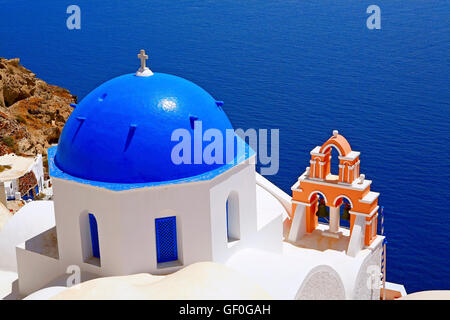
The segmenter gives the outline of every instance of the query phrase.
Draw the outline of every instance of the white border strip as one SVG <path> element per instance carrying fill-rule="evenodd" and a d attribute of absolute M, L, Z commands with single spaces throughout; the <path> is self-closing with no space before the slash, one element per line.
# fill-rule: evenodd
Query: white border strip
<path fill-rule="evenodd" d="M 349 211 L 350 215 L 351 214 L 367 217 L 371 217 L 378 211 L 379 207 L 380 206 L 376 206 L 373 211 L 369 214 L 362 213 L 354 211 Z"/>

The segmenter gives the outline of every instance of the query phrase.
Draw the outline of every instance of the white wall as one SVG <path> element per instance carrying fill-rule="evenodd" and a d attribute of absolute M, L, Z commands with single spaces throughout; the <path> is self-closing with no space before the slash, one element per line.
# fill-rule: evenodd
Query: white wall
<path fill-rule="evenodd" d="M 380 280 L 381 267 L 382 241 L 378 241 L 378 243 L 364 250 L 370 250 L 371 254 L 367 256 L 358 271 L 354 286 L 353 291 L 352 299 L 357 300 L 380 300 L 380 290 L 381 280 Z M 377 276 L 378 272 L 378 281 L 374 279 L 372 281 L 371 277 Z"/>
<path fill-rule="evenodd" d="M 306 206 L 301 204 L 297 204 L 292 223 L 289 233 L 289 238 L 288 236 L 289 241 L 295 243 L 301 239 L 304 235 L 306 232 Z"/>
<path fill-rule="evenodd" d="M 34 201 L 26 204 L 9 219 L 0 232 L 0 269 L 17 272 L 16 253 L 16 246 L 55 226 L 55 221 L 53 211 L 53 201 Z"/>
<path fill-rule="evenodd" d="M 226 215 L 225 206 L 227 197 L 231 191 L 237 192 L 239 199 L 239 205 L 241 233 L 238 247 L 252 237 L 256 230 L 256 205 L 254 165 L 240 164 L 212 180 L 191 183 L 167 185 L 116 192 L 64 180 L 53 178 L 53 185 L 56 219 L 60 258 L 66 264 L 76 264 L 81 266 L 84 271 L 96 273 L 103 276 L 112 275 L 122 275 L 148 271 L 153 274 L 167 274 L 192 263 L 200 261 L 222 261 L 231 254 L 226 237 Z M 156 254 L 155 218 L 176 216 L 178 243 L 178 262 L 158 264 Z M 91 241 L 87 213 L 93 213 L 97 219 L 98 229 L 101 267 L 83 262 L 86 258 L 82 251 L 88 252 Z"/>
<path fill-rule="evenodd" d="M 347 252 L 348 255 L 354 257 L 359 253 L 364 246 L 365 230 L 365 217 L 361 215 L 357 215 L 353 226 L 352 233 L 349 243 L 348 247 Z"/>
<path fill-rule="evenodd" d="M 127 265 L 125 251 L 130 249 L 126 247 L 128 239 L 140 233 L 139 229 L 132 230 L 130 234 L 124 233 L 122 222 L 123 218 L 132 219 L 132 212 L 128 211 L 122 213 L 119 193 L 104 189 L 55 178 L 52 178 L 53 186 L 53 197 L 55 205 L 55 214 L 57 229 L 60 258 L 64 263 L 79 265 L 83 271 L 94 273 L 104 276 L 127 274 Z M 90 251 L 91 242 L 88 218 L 89 213 L 93 214 L 97 221 L 100 252 L 100 259 L 101 267 L 85 262 L 86 257 L 83 251 Z M 138 251 L 134 254 L 145 254 Z M 138 228 L 144 228 L 141 224 Z"/>
<path fill-rule="evenodd" d="M 23 245 L 16 248 L 16 252 L 18 261 L 19 294 L 19 295 L 24 296 L 28 295 L 42 288 L 60 275 L 65 273 L 66 268 L 62 262 L 53 258 L 30 251 L 24 249 Z"/>
<path fill-rule="evenodd" d="M 248 160 L 211 180 L 121 191 L 113 191 L 52 177 L 56 226 L 59 254 L 59 267 L 62 271 L 70 265 L 78 265 L 82 271 L 102 276 L 123 275 L 145 272 L 156 274 L 168 274 L 195 262 L 204 261 L 223 262 L 238 250 L 248 247 L 266 247 L 270 250 L 281 252 L 282 232 L 281 213 L 266 223 L 258 234 L 257 222 L 255 166 Z M 155 218 L 176 216 L 178 244 L 178 261 L 158 264 L 156 251 Z M 227 238 L 226 204 L 229 193 L 234 193 L 238 199 L 239 223 L 239 240 L 230 244 Z M 97 259 L 87 259 L 92 255 L 88 214 L 93 213 L 97 221 L 100 252 L 100 263 L 89 263 Z"/>
<path fill-rule="evenodd" d="M 215 180 L 210 192 L 211 229 L 212 239 L 212 261 L 217 262 L 224 262 L 233 253 L 245 247 L 251 246 L 252 242 L 256 235 L 257 230 L 255 174 L 255 166 L 247 161 L 232 169 Z M 227 230 L 226 207 L 227 200 L 231 193 L 237 194 L 238 200 L 240 239 L 230 243 L 227 237 Z M 231 229 L 234 226 L 230 225 Z"/>
<path fill-rule="evenodd" d="M 116 223 L 121 226 L 124 236 L 122 240 L 122 255 L 127 263 L 126 268 L 126 273 L 148 272 L 155 274 L 164 274 L 173 272 L 194 262 L 211 260 L 211 240 L 209 195 L 210 181 L 192 183 L 167 185 L 161 187 L 140 189 L 125 191 L 118 194 L 118 204 L 120 212 L 119 219 Z M 155 224 L 155 218 L 176 216 L 177 232 L 178 262 L 157 264 Z"/>

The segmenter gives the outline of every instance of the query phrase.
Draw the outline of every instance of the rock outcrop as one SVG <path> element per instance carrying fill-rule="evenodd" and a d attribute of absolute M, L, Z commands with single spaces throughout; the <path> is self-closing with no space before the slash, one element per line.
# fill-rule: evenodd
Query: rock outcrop
<path fill-rule="evenodd" d="M 8 60 L 0 57 L 0 155 L 12 152 L 21 155 L 33 155 L 41 153 L 46 157 L 47 149 L 53 144 L 57 143 L 61 131 L 72 110 L 69 103 L 76 103 L 77 97 L 73 95 L 66 89 L 46 83 L 29 70 L 21 66 L 18 58 Z"/>

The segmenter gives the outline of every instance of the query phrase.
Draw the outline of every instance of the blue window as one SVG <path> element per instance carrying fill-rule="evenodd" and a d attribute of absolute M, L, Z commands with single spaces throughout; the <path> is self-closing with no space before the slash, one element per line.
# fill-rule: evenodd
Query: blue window
<path fill-rule="evenodd" d="M 157 262 L 159 263 L 178 260 L 177 243 L 176 216 L 172 216 L 170 217 L 159 218 L 155 219 L 156 246 L 157 254 Z"/>
<path fill-rule="evenodd" d="M 98 233 L 98 228 L 96 219 L 94 215 L 90 213 L 89 214 L 90 233 L 91 235 L 92 253 L 93 257 L 100 258 L 99 242 Z"/>

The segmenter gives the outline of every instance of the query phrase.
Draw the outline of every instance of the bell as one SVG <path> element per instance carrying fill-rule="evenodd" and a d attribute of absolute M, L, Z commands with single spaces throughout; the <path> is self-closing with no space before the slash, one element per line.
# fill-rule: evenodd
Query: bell
<path fill-rule="evenodd" d="M 324 200 L 322 199 L 321 199 L 319 204 L 318 209 L 316 213 L 316 217 L 317 216 L 320 218 L 324 218 L 329 217 L 329 213 L 325 204 Z"/>
<path fill-rule="evenodd" d="M 343 213 L 341 219 L 349 221 L 350 219 L 350 215 L 349 210 L 350 212 L 350 206 L 349 204 L 345 204 L 345 206 L 343 210 Z"/>

